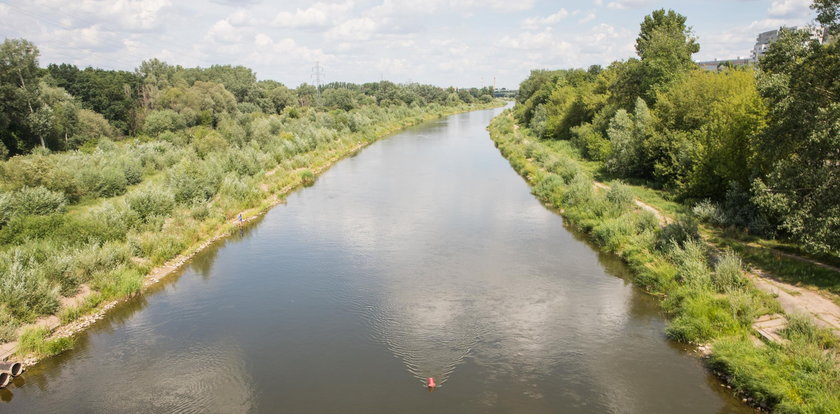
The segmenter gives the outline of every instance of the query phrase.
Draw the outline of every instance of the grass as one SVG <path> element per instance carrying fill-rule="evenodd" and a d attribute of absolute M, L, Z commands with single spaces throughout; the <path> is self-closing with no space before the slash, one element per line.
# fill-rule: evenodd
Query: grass
<path fill-rule="evenodd" d="M 68 337 L 52 339 L 48 339 L 50 333 L 49 329 L 42 327 L 33 327 L 25 330 L 20 336 L 16 354 L 20 356 L 28 356 L 45 357 L 58 354 L 73 347 L 74 343 L 73 339 Z"/>
<path fill-rule="evenodd" d="M 772 277 L 786 283 L 807 286 L 824 290 L 833 294 L 832 299 L 840 305 L 840 273 L 816 264 L 781 255 L 768 248 L 754 245 L 750 242 L 726 236 L 724 231 L 710 226 L 704 226 L 703 230 L 709 241 L 717 246 L 728 248 L 738 253 L 746 262 L 770 273 Z"/>
<path fill-rule="evenodd" d="M 760 315 L 782 312 L 779 304 L 770 296 L 757 290 L 744 278 L 742 261 L 736 248 L 714 253 L 699 237 L 696 222 L 681 219 L 661 229 L 652 213 L 640 209 L 628 200 L 635 196 L 673 216 L 687 212 L 685 208 L 666 199 L 666 194 L 637 185 L 615 183 L 610 191 L 593 190 L 593 178 L 600 174 L 597 163 L 579 161 L 579 155 L 569 143 L 537 140 L 524 128 L 516 129 L 509 111 L 493 120 L 489 129 L 497 147 L 513 168 L 531 184 L 533 193 L 546 205 L 559 208 L 570 223 L 589 233 L 600 247 L 621 257 L 631 269 L 635 283 L 663 299 L 661 303 L 671 320 L 666 332 L 672 339 L 686 343 L 710 343 L 714 346 L 709 365 L 730 381 L 738 391 L 747 396 L 757 405 L 780 412 L 803 413 L 840 412 L 840 376 L 837 363 L 838 343 L 832 335 L 803 320 L 792 319 L 789 328 L 783 333 L 789 342 L 783 345 L 769 344 L 759 348 L 749 339 L 752 333 L 752 322 Z"/>

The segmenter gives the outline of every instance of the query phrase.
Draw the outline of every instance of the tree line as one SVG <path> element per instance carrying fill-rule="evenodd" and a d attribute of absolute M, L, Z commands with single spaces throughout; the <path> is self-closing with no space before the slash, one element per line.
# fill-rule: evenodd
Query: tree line
<path fill-rule="evenodd" d="M 587 159 L 603 162 L 605 172 L 612 177 L 645 183 L 668 190 L 675 199 L 689 203 L 702 202 L 718 224 L 736 227 L 761 236 L 789 238 L 816 252 L 836 254 L 840 251 L 840 68 L 840 5 L 834 1 L 816 0 L 811 7 L 817 11 L 817 21 L 828 30 L 825 44 L 814 40 L 803 30 L 784 29 L 755 67 L 724 67 L 717 71 L 703 71 L 690 58 L 701 49 L 685 17 L 671 10 L 656 10 L 643 19 L 635 46 L 638 57 L 583 69 L 533 71 L 521 84 L 515 115 L 518 121 L 545 139 L 570 140 Z"/>
<path fill-rule="evenodd" d="M 418 84 L 402 85 L 387 81 L 361 84 L 332 83 L 318 87 L 304 83 L 294 90 L 274 80 L 258 80 L 254 71 L 244 66 L 214 65 L 208 68 L 186 68 L 154 59 L 143 61 L 134 71 L 106 70 L 89 67 L 81 69 L 71 64 L 49 64 L 45 69 L 38 66 L 39 51 L 35 45 L 25 39 L 6 39 L 0 46 L 0 158 L 31 152 L 36 147 L 57 151 L 82 148 L 86 143 L 95 144 L 99 138 L 115 139 L 123 136 L 154 135 L 162 131 L 198 125 L 214 126 L 226 115 L 241 113 L 279 114 L 302 107 L 346 111 L 365 105 L 408 105 L 423 106 L 434 103 L 446 105 L 492 101 L 492 88 L 455 89 Z"/>

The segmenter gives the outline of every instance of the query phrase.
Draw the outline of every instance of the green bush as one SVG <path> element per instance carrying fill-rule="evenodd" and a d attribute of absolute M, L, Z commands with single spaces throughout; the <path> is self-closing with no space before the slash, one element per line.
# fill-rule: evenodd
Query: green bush
<path fill-rule="evenodd" d="M 590 123 L 584 123 L 584 124 L 571 128 L 571 141 L 576 147 L 580 149 L 584 157 L 590 160 L 599 161 L 605 161 L 609 155 L 611 150 L 611 143 L 594 129 Z"/>
<path fill-rule="evenodd" d="M 679 247 L 688 242 L 699 239 L 699 232 L 697 224 L 692 218 L 681 218 L 667 225 L 660 231 L 657 243 L 657 248 L 661 250 L 668 250 L 675 242 Z"/>
<path fill-rule="evenodd" d="M 547 204 L 551 205 L 558 206 L 562 198 L 564 185 L 565 183 L 562 177 L 556 174 L 550 173 L 543 177 L 535 186 L 534 184 L 532 191 L 534 195 Z"/>
<path fill-rule="evenodd" d="M 716 225 L 721 225 L 725 224 L 726 220 L 725 214 L 721 208 L 710 200 L 706 199 L 699 202 L 692 208 L 692 212 L 699 221 Z"/>
<path fill-rule="evenodd" d="M 126 200 L 129 207 L 138 215 L 140 219 L 146 221 L 153 216 L 166 216 L 173 211 L 175 204 L 175 197 L 170 191 L 160 186 L 147 186 L 147 187 L 139 189 L 129 194 Z"/>
<path fill-rule="evenodd" d="M 718 258 L 715 264 L 715 271 L 713 277 L 714 284 L 719 292 L 727 292 L 740 289 L 747 285 L 746 280 L 742 274 L 742 265 L 741 260 L 734 252 L 727 250 Z"/>
<path fill-rule="evenodd" d="M 23 320 L 29 320 L 41 314 L 51 314 L 57 309 L 59 288 L 51 283 L 38 273 L 38 264 L 31 255 L 19 248 L 15 248 L 10 251 L 4 252 L 0 262 L 0 305 L 5 305 L 10 313 L 16 318 Z"/>
<path fill-rule="evenodd" d="M 172 110 L 166 109 L 162 110 L 156 110 L 152 111 L 146 116 L 143 127 L 144 132 L 152 136 L 157 136 L 164 132 L 172 132 L 186 128 L 186 121 L 182 115 Z"/>
<path fill-rule="evenodd" d="M 611 187 L 606 194 L 606 199 L 619 211 L 628 211 L 634 204 L 635 197 L 630 187 L 619 181 L 611 183 Z"/>
<path fill-rule="evenodd" d="M 301 183 L 305 186 L 310 186 L 314 184 L 316 180 L 316 176 L 315 175 L 312 171 L 307 169 L 307 170 L 302 171 L 300 174 L 301 179 Z"/>
<path fill-rule="evenodd" d="M 78 176 L 78 181 L 82 192 L 87 195 L 94 197 L 111 197 L 124 194 L 127 188 L 128 182 L 123 169 L 115 166 L 99 166 L 90 166 L 79 171 Z"/>
<path fill-rule="evenodd" d="M 7 223 L 13 217 L 17 215 L 46 215 L 63 211 L 66 204 L 66 198 L 62 193 L 49 190 L 43 187 L 23 187 L 16 191 L 9 193 L 4 193 L 0 194 L 0 225 Z"/>
<path fill-rule="evenodd" d="M 180 203 L 190 203 L 194 201 L 207 200 L 215 194 L 223 173 L 223 169 L 217 164 L 213 162 L 196 160 L 197 159 L 184 159 L 169 170 L 167 174 L 167 182 L 173 190 L 176 201 Z"/>

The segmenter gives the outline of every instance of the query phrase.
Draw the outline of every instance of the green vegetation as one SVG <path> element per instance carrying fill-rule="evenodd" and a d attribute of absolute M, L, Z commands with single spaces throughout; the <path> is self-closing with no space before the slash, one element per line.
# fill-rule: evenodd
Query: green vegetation
<path fill-rule="evenodd" d="M 825 45 L 809 39 L 805 32 L 785 30 L 755 68 L 725 68 L 716 72 L 703 71 L 691 62 L 691 55 L 700 49 L 682 15 L 658 9 L 644 19 L 636 46 L 639 57 L 613 63 L 607 67 L 550 71 L 534 71 L 521 85 L 515 115 L 518 123 L 531 129 L 539 138 L 569 141 L 586 160 L 602 162 L 599 180 L 621 179 L 666 191 L 669 198 L 689 205 L 705 201 L 720 210 L 714 221 L 721 227 L 730 227 L 750 235 L 788 240 L 810 253 L 838 257 L 840 251 L 840 179 L 837 175 L 840 144 L 840 85 L 840 44 L 838 40 L 836 4 L 817 1 L 814 6 L 831 34 Z"/>
<path fill-rule="evenodd" d="M 239 212 L 253 213 L 270 207 L 279 192 L 314 183 L 316 173 L 342 157 L 398 129 L 447 114 L 501 104 L 490 98 L 492 89 L 454 90 L 419 84 L 399 85 L 386 81 L 361 85 L 333 83 L 319 88 L 303 84 L 295 90 L 273 81 L 257 81 L 252 70 L 242 67 L 183 68 L 155 60 L 143 62 L 135 72 L 108 71 L 62 64 L 38 69 L 38 48 L 24 40 L 6 40 L 0 47 L 0 186 L 0 341 L 12 340 L 17 327 L 57 312 L 64 323 L 90 312 L 102 303 L 135 294 L 142 289 L 143 276 L 151 269 L 229 229 Z M 46 341 L 45 332 L 28 330 L 21 351 L 47 356 L 70 344 Z M 75 294 L 83 283 L 95 292 L 77 307 L 59 309 L 59 297 Z"/>
<path fill-rule="evenodd" d="M 666 334 L 679 342 L 712 344 L 710 366 L 756 405 L 779 412 L 810 413 L 840 411 L 840 345 L 832 333 L 794 316 L 782 334 L 786 343 L 755 345 L 751 325 L 758 316 L 781 312 L 778 302 L 755 288 L 743 275 L 742 258 L 776 273 L 782 279 L 811 284 L 837 292 L 838 272 L 772 252 L 768 247 L 835 263 L 840 253 L 840 180 L 837 175 L 840 90 L 835 79 L 840 78 L 839 6 L 818 0 L 814 6 L 832 34 L 826 45 L 811 42 L 799 32 L 785 32 L 759 63 L 759 70 L 726 68 L 718 72 L 701 72 L 689 59 L 699 49 L 683 16 L 660 9 L 644 19 L 636 46 L 640 58 L 582 70 L 535 71 L 521 84 L 517 106 L 493 120 L 489 129 L 498 149 L 533 186 L 533 193 L 548 206 L 560 209 L 569 222 L 588 232 L 599 246 L 622 257 L 631 269 L 636 283 L 662 299 L 662 306 L 671 318 Z M 663 227 L 655 215 L 632 203 L 636 196 L 675 221 Z M 610 183 L 609 191 L 595 184 L 595 180 Z"/>
<path fill-rule="evenodd" d="M 17 355 L 31 355 L 40 357 L 44 357 L 58 354 L 72 347 L 74 343 L 73 339 L 68 337 L 53 339 L 48 339 L 50 333 L 49 329 L 42 327 L 27 328 L 20 336 L 17 351 Z"/>
<path fill-rule="evenodd" d="M 712 251 L 700 240 L 698 225 L 688 216 L 661 229 L 654 214 L 637 207 L 632 201 L 636 194 L 632 186 L 615 181 L 608 191 L 595 188 L 591 173 L 574 158 L 552 149 L 556 143 L 548 140 L 539 140 L 526 129 L 515 130 L 512 113 L 508 111 L 490 123 L 491 135 L 498 148 L 516 170 L 532 184 L 534 194 L 549 206 L 560 208 L 570 222 L 591 234 L 594 242 L 623 258 L 633 272 L 635 283 L 663 299 L 662 306 L 672 318 L 666 333 L 675 340 L 688 343 L 712 343 L 713 352 L 710 362 L 714 370 L 727 377 L 737 390 L 752 399 L 754 403 L 781 412 L 831 412 L 840 406 L 840 369 L 836 364 L 840 347 L 830 332 L 815 328 L 810 322 L 794 319 L 785 333 L 790 342 L 785 344 L 767 344 L 759 348 L 750 341 L 752 323 L 758 316 L 781 311 L 777 302 L 771 297 L 758 291 L 744 278 L 741 260 L 732 250 Z"/>

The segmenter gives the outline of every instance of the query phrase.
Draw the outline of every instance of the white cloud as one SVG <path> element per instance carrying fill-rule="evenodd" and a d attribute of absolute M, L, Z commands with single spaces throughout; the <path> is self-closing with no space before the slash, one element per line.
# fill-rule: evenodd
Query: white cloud
<path fill-rule="evenodd" d="M 566 18 L 570 14 L 566 9 L 562 8 L 560 10 L 548 16 L 541 18 L 537 17 L 525 19 L 522 23 L 523 28 L 530 29 L 536 29 L 543 26 L 550 26 L 555 24 Z"/>
<path fill-rule="evenodd" d="M 811 0 L 774 0 L 768 10 L 768 16 L 779 18 L 794 17 L 802 17 L 807 16 L 810 12 L 810 7 Z"/>
<path fill-rule="evenodd" d="M 242 32 L 229 23 L 227 20 L 221 20 L 216 22 L 208 32 L 206 38 L 212 41 L 220 43 L 235 43 L 239 42 L 243 39 Z"/>
<path fill-rule="evenodd" d="M 348 20 L 332 28 L 325 33 L 325 38 L 332 40 L 366 40 L 371 38 L 377 29 L 377 24 L 372 19 L 365 17 Z"/>
<path fill-rule="evenodd" d="M 584 24 L 593 20 L 596 18 L 596 14 L 594 11 L 590 11 L 583 17 L 578 20 L 578 23 Z"/>
<path fill-rule="evenodd" d="M 635 8 L 645 7 L 652 3 L 652 0 L 616 0 L 618 1 L 613 1 L 607 4 L 608 8 L 620 9 Z"/>
<path fill-rule="evenodd" d="M 318 2 L 305 9 L 298 8 L 293 12 L 280 11 L 273 20 L 273 24 L 280 27 L 293 28 L 319 28 L 328 27 L 334 25 L 347 16 L 349 12 L 353 9 L 354 3 L 350 1 L 339 3 L 328 3 Z"/>
<path fill-rule="evenodd" d="M 71 24 L 91 22 L 131 31 L 147 31 L 159 28 L 161 24 L 161 18 L 164 11 L 173 5 L 170 0 L 121 0 L 107 1 L 79 0 L 70 2 L 61 0 L 36 0 L 32 3 L 40 8 L 39 14 L 47 14 L 51 11 L 59 11 L 64 18 L 64 23 Z"/>

